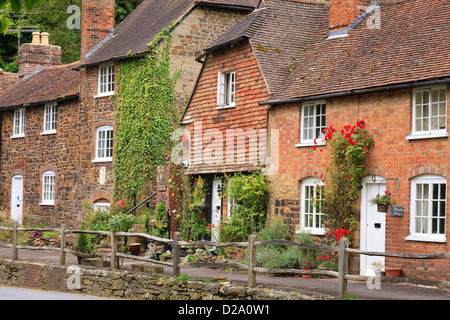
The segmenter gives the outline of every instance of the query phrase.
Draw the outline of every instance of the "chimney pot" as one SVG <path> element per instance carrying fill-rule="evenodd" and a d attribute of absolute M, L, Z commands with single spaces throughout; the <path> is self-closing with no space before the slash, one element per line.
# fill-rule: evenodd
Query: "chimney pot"
<path fill-rule="evenodd" d="M 49 33 L 46 32 L 42 32 L 41 35 L 41 45 L 49 45 Z"/>
<path fill-rule="evenodd" d="M 32 44 L 40 44 L 40 33 L 38 32 L 33 32 L 32 35 Z"/>

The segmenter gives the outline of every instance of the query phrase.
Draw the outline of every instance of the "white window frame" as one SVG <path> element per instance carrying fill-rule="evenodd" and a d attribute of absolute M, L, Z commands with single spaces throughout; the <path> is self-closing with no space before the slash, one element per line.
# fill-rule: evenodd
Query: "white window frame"
<path fill-rule="evenodd" d="M 20 138 L 25 137 L 25 108 L 14 109 L 13 131 L 12 139 L 13 138 Z"/>
<path fill-rule="evenodd" d="M 115 67 L 114 63 L 109 63 L 107 64 L 103 64 L 99 65 L 98 70 L 98 88 L 96 97 L 102 97 L 109 96 L 115 94 Z"/>
<path fill-rule="evenodd" d="M 447 85 L 439 85 L 441 86 L 436 86 L 417 88 L 412 91 L 412 129 L 411 133 L 407 138 L 408 140 L 415 139 L 442 137 L 448 137 L 447 126 Z M 443 117 L 445 118 L 443 122 L 445 126 L 445 128 L 432 129 L 432 123 L 433 119 L 437 119 L 439 127 L 439 118 Z M 423 115 L 423 107 L 428 106 L 428 116 Z M 423 93 L 427 93 L 428 97 L 428 101 L 426 104 L 423 100 Z M 439 100 L 437 102 L 433 102 L 433 97 L 436 92 Z M 428 123 L 428 130 L 423 130 L 424 121 Z M 417 98 L 418 93 L 422 93 L 422 101 L 418 101 Z M 419 119 L 423 120 L 419 129 L 417 123 Z M 434 107 L 437 113 L 433 114 Z M 443 112 L 440 110 L 444 108 Z"/>
<path fill-rule="evenodd" d="M 323 130 L 326 126 L 326 100 L 319 100 L 315 101 L 311 101 L 302 103 L 301 112 L 300 135 L 300 143 L 295 146 L 299 147 L 308 146 L 323 145 L 325 144 Z M 306 135 L 305 130 L 312 130 L 312 135 Z M 321 114 L 317 114 L 317 108 L 320 107 Z M 319 133 L 316 137 L 315 133 L 319 129 Z M 313 114 L 310 114 L 312 110 Z M 320 123 L 317 123 L 319 119 Z"/>
<path fill-rule="evenodd" d="M 310 202 L 313 201 L 310 195 L 310 191 L 317 194 L 317 185 L 322 189 L 324 185 L 322 181 L 315 177 L 311 177 L 303 180 L 301 186 L 301 205 L 300 203 L 301 211 L 301 232 L 309 232 L 315 235 L 325 235 L 325 228 L 324 221 L 325 217 L 324 213 L 319 210 L 317 206 L 311 205 L 310 206 Z M 321 191 L 319 200 L 323 200 L 323 190 Z M 312 221 L 308 221 L 307 215 L 312 215 Z M 312 222 L 312 226 L 308 223 Z"/>
<path fill-rule="evenodd" d="M 114 137 L 114 132 L 112 126 L 102 126 L 97 128 L 96 132 L 95 153 L 95 158 L 92 162 L 110 162 L 112 161 Z M 108 136 L 109 132 L 111 135 L 110 137 Z"/>
<path fill-rule="evenodd" d="M 411 181 L 410 228 L 410 235 L 405 239 L 416 241 L 446 242 L 446 229 L 445 231 L 447 201 L 446 197 L 447 191 L 447 182 L 446 178 L 438 175 L 422 175 L 412 179 Z M 438 186 L 438 199 L 433 199 L 433 185 L 445 185 L 444 195 L 445 199 L 442 199 L 442 190 Z M 424 185 L 428 185 L 428 193 L 427 198 L 417 199 L 418 185 L 421 185 L 419 192 L 424 192 Z M 433 233 L 433 220 L 436 220 L 436 231 L 440 231 L 439 221 L 443 219 L 444 233 Z M 442 208 L 441 206 L 442 200 L 444 203 L 444 212 L 442 217 L 441 212 Z M 418 233 L 417 228 L 424 230 L 424 231 Z M 417 206 L 421 204 L 420 213 Z M 432 205 L 437 202 L 436 206 Z M 437 216 L 433 216 L 434 212 Z"/>
<path fill-rule="evenodd" d="M 230 72 L 218 72 L 218 78 L 217 99 L 218 109 L 225 108 L 236 107 L 236 74 L 235 70 Z"/>
<path fill-rule="evenodd" d="M 55 205 L 55 196 L 56 176 L 54 172 L 52 171 L 47 171 L 42 174 L 42 201 L 39 205 Z"/>
<path fill-rule="evenodd" d="M 99 210 L 105 211 L 110 209 L 111 203 L 103 202 L 98 202 L 94 203 L 94 212 L 96 212 Z"/>
<path fill-rule="evenodd" d="M 45 104 L 44 109 L 43 130 L 44 131 L 40 134 L 42 135 L 49 134 L 55 134 L 57 130 L 56 131 L 57 125 L 57 103 L 56 102 L 52 103 Z"/>

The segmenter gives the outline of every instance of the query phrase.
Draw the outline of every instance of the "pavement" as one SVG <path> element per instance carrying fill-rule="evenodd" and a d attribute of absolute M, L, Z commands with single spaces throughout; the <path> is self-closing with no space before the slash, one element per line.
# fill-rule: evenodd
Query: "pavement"
<path fill-rule="evenodd" d="M 391 277 L 391 281 L 381 281 L 378 287 L 370 286 L 364 281 L 348 281 L 347 293 L 362 300 L 450 300 L 450 287 L 446 286 L 416 284 L 412 283 L 403 283 L 395 282 Z M 336 299 L 338 296 L 338 279 L 334 278 L 318 277 L 307 279 L 300 276 L 274 276 L 257 274 L 256 279 L 257 286 L 268 288 L 283 290 L 305 294 L 322 299 Z M 212 280 L 219 276 L 225 277 L 226 280 L 234 284 L 247 285 L 247 273 L 240 271 L 232 271 L 217 269 L 181 266 L 180 274 L 186 274 L 189 280 L 195 280 L 199 279 L 208 280 Z M 46 250 L 37 250 L 19 249 L 19 261 L 25 261 L 44 264 L 59 265 L 59 252 Z M 12 259 L 12 248 L 0 247 L 0 260 L 7 259 Z M 131 272 L 131 265 L 142 262 L 130 259 L 125 259 L 121 269 Z M 71 254 L 66 254 L 66 266 L 77 265 L 77 257 Z M 164 266 L 163 274 L 170 276 L 172 275 L 172 268 Z M 79 265 L 79 267 L 87 269 L 98 268 L 91 266 Z"/>

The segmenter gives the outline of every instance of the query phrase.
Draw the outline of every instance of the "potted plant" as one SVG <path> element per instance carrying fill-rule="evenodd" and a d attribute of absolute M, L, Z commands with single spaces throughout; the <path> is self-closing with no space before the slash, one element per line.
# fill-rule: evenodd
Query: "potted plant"
<path fill-rule="evenodd" d="M 394 204 L 394 202 L 389 191 L 386 190 L 384 194 L 383 195 L 377 194 L 377 196 L 375 198 L 371 199 L 371 203 L 376 204 L 377 206 L 377 211 L 380 212 L 388 212 L 389 208 L 390 205 Z"/>
<path fill-rule="evenodd" d="M 313 269 L 315 266 L 314 259 L 309 255 L 305 255 L 302 260 L 302 270 L 313 270 Z M 310 274 L 303 274 L 302 277 L 305 278 L 312 278 L 312 275 Z"/>

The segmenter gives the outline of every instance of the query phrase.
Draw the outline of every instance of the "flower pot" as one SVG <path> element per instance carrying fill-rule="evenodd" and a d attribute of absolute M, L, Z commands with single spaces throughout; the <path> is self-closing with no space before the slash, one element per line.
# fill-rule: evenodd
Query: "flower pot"
<path fill-rule="evenodd" d="M 129 245 L 129 249 L 132 255 L 139 255 L 140 251 L 140 245 L 141 247 L 140 243 L 132 243 L 130 244 Z"/>
<path fill-rule="evenodd" d="M 312 277 L 312 275 L 310 274 L 303 274 L 302 277 L 304 278 L 311 279 Z M 302 267 L 302 270 L 312 270 L 312 268 L 306 267 Z"/>
<path fill-rule="evenodd" d="M 401 275 L 402 269 L 400 268 L 385 268 L 385 273 L 387 277 L 400 277 Z"/>
<path fill-rule="evenodd" d="M 389 205 L 378 203 L 377 204 L 377 211 L 380 212 L 384 212 L 384 213 L 388 212 L 389 208 Z"/>

